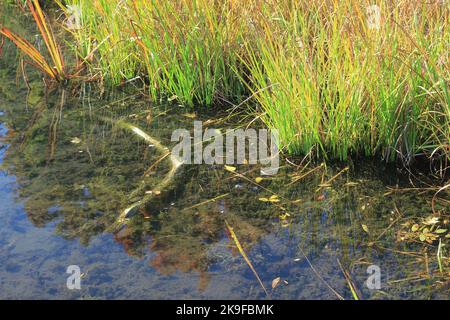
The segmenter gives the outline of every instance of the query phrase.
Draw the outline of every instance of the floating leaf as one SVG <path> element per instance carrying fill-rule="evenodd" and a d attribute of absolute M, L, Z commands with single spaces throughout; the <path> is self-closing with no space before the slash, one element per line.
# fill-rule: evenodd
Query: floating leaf
<path fill-rule="evenodd" d="M 146 191 L 145 194 L 149 194 L 160 195 L 161 193 L 161 191 L 157 190 L 148 190 L 150 191 Z"/>
<path fill-rule="evenodd" d="M 369 227 L 368 229 L 367 225 L 363 224 L 362 225 L 363 230 L 367 233 L 369 233 Z"/>
<path fill-rule="evenodd" d="M 194 119 L 196 118 L 196 114 L 194 113 L 185 113 L 181 116 L 183 116 L 187 118 Z"/>
<path fill-rule="evenodd" d="M 419 238 L 420 240 L 421 241 L 425 241 L 426 237 L 424 234 L 420 234 Z"/>
<path fill-rule="evenodd" d="M 437 229 L 435 232 L 435 233 L 440 234 L 447 232 L 447 229 Z"/>
<path fill-rule="evenodd" d="M 279 200 L 277 195 L 272 195 L 269 199 L 270 202 L 278 202 L 281 200 Z"/>
<path fill-rule="evenodd" d="M 81 139 L 77 138 L 79 137 L 74 137 L 73 139 L 72 137 L 71 143 L 73 144 L 77 144 L 81 143 Z"/>
<path fill-rule="evenodd" d="M 427 218 L 424 222 L 424 224 L 429 225 L 433 225 L 438 223 L 439 222 L 439 218 L 435 217 L 431 217 Z"/>
<path fill-rule="evenodd" d="M 236 171 L 236 167 L 225 165 L 225 170 L 229 171 L 230 172 L 234 172 Z"/>
<path fill-rule="evenodd" d="M 275 278 L 272 282 L 272 289 L 274 289 L 280 284 L 281 280 L 281 279 L 282 278 L 279 277 Z"/>
<path fill-rule="evenodd" d="M 290 214 L 288 213 L 283 213 L 285 214 L 280 214 L 279 217 L 281 224 L 282 227 L 288 227 L 290 224 L 288 219 L 290 216 Z"/>
<path fill-rule="evenodd" d="M 290 217 L 291 216 L 290 214 L 286 212 L 287 213 L 283 213 L 279 215 L 279 218 L 283 220 L 284 220 Z"/>
<path fill-rule="evenodd" d="M 417 231 L 419 229 L 419 225 L 418 224 L 414 224 L 411 229 L 413 232 Z"/>

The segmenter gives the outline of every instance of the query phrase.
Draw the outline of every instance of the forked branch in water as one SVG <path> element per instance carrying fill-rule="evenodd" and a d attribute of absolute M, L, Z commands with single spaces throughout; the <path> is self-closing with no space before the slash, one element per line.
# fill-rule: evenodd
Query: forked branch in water
<path fill-rule="evenodd" d="M 142 199 L 134 203 L 127 208 L 123 210 L 119 216 L 116 221 L 116 226 L 120 226 L 126 223 L 128 219 L 130 212 L 135 210 L 147 203 L 153 198 L 166 189 L 170 183 L 174 178 L 178 170 L 182 163 L 177 157 L 171 154 L 171 151 L 158 140 L 148 134 L 138 127 L 124 121 L 120 120 L 113 123 L 123 129 L 128 130 L 134 133 L 138 136 L 143 139 L 148 143 L 153 145 L 164 157 L 168 157 L 170 161 L 170 169 L 162 181 L 153 188 L 153 192 L 147 193 L 143 197 Z M 103 120 L 111 122 L 113 120 L 103 118 Z"/>

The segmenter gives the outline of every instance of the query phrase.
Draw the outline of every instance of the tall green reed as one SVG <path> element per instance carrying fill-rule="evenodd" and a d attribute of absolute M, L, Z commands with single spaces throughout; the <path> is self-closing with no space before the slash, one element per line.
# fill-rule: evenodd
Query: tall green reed
<path fill-rule="evenodd" d="M 246 91 L 254 95 L 261 119 L 270 127 L 279 130 L 281 144 L 289 153 L 314 155 L 319 157 L 345 159 L 352 155 L 380 155 L 389 162 L 398 159 L 408 163 L 419 155 L 449 158 L 449 59 L 448 54 L 449 34 L 449 6 L 444 1 L 400 1 L 336 0 L 292 1 L 247 1 L 181 0 L 171 1 L 67 0 L 65 4 L 79 7 L 81 11 L 81 27 L 73 31 L 80 57 L 89 57 L 92 73 L 100 75 L 107 83 L 119 84 L 139 77 L 145 81 L 150 96 L 155 100 L 166 96 L 188 106 L 213 104 L 219 101 L 239 101 Z"/>

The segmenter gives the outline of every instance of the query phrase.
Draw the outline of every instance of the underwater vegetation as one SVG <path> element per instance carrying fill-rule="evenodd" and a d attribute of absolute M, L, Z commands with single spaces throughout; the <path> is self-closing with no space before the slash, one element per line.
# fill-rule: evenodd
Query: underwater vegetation
<path fill-rule="evenodd" d="M 54 111 L 60 103 L 57 96 L 50 97 L 48 105 L 35 111 L 41 113 L 33 123 L 29 122 L 30 112 L 24 104 L 6 103 L 5 115 L 2 119 L 10 130 L 4 141 L 9 146 L 5 152 L 1 169 L 14 174 L 17 186 L 17 200 L 22 203 L 28 220 L 37 228 L 54 225 L 56 235 L 67 240 L 79 240 L 82 245 L 89 247 L 100 235 L 111 234 L 115 242 L 130 256 L 141 259 L 162 275 L 198 274 L 198 291 L 206 291 L 220 272 L 247 272 L 258 298 L 312 297 L 374 299 L 423 296 L 446 294 L 449 274 L 448 242 L 449 238 L 448 189 L 428 185 L 430 177 L 422 177 L 424 182 L 411 187 L 405 174 L 397 174 L 395 166 L 381 166 L 375 162 L 344 166 L 284 164 L 276 176 L 260 177 L 260 166 L 181 166 L 169 188 L 160 188 L 171 169 L 170 162 L 161 160 L 163 152 L 123 126 L 125 122 L 152 134 L 164 144 L 170 145 L 169 134 L 173 129 L 190 123 L 191 119 L 180 115 L 177 106 L 151 107 L 153 117 L 149 123 L 145 110 L 152 105 L 136 96 L 109 100 L 92 98 L 91 106 L 75 98 L 68 99 L 55 136 L 48 136 L 55 124 Z M 366 267 L 374 262 L 390 272 L 381 292 L 373 292 L 365 288 Z M 148 196 L 148 191 L 153 191 L 153 197 L 122 222 L 123 210 Z M 313 271 L 312 280 L 303 279 L 296 264 Z M 318 292 L 303 286 L 301 281 L 310 281 L 323 290 Z M 99 113 L 110 121 L 99 121 Z M 90 113 L 91 108 L 100 111 L 95 115 Z M 144 260 L 150 250 L 152 256 Z"/>

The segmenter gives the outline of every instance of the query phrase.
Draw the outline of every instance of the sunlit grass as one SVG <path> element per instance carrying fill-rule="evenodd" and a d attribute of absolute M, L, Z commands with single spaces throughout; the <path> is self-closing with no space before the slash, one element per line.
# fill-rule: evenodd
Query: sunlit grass
<path fill-rule="evenodd" d="M 208 0 L 190 1 L 148 1 L 136 0 L 127 2 L 98 0 L 94 1 L 73 0 L 66 2 L 72 7 L 79 8 L 81 15 L 80 19 L 82 26 L 78 29 L 71 30 L 78 42 L 78 52 L 81 57 L 85 57 L 95 48 L 94 41 L 97 46 L 97 63 L 93 68 L 93 72 L 99 69 L 105 80 L 116 85 L 139 76 L 144 76 L 150 94 L 155 100 L 162 96 L 173 97 L 182 103 L 192 106 L 196 104 L 209 105 L 217 101 L 219 97 L 228 98 L 242 95 L 244 87 L 232 70 L 239 62 L 236 54 L 239 45 L 233 37 L 239 31 L 231 30 L 234 10 L 229 8 L 229 3 L 214 3 Z M 71 13 L 65 10 L 69 18 Z"/>
<path fill-rule="evenodd" d="M 407 164 L 419 155 L 449 160 L 450 117 L 448 88 L 450 31 L 449 24 L 449 4 L 444 1 L 389 1 L 347 0 L 279 1 L 149 0 L 91 0 L 66 0 L 62 6 L 76 42 L 73 46 L 80 58 L 89 65 L 92 74 L 113 85 L 139 80 L 145 84 L 146 90 L 154 100 L 167 98 L 188 106 L 205 105 L 227 102 L 238 103 L 253 94 L 258 116 L 270 127 L 278 130 L 282 147 L 291 154 L 310 154 L 317 157 L 345 159 L 352 155 L 379 156 L 388 161 L 400 160 Z M 49 51 L 55 46 L 48 40 Z M 60 69 L 57 59 L 53 64 Z"/>
<path fill-rule="evenodd" d="M 268 18 L 262 22 L 262 37 L 258 37 L 255 44 L 248 45 L 243 59 L 247 64 L 252 81 L 248 88 L 258 93 L 257 98 L 264 111 L 264 120 L 270 126 L 279 130 L 282 142 L 290 152 L 304 154 L 312 151 L 321 156 L 332 156 L 345 160 L 350 154 L 361 153 L 367 155 L 381 154 L 388 160 L 400 159 L 407 163 L 417 154 L 439 153 L 448 159 L 449 116 L 448 83 L 448 46 L 449 42 L 448 7 L 442 3 L 399 2 L 394 6 L 382 0 L 379 7 L 380 17 L 376 25 L 368 25 L 369 18 L 363 11 L 370 2 L 358 1 L 328 2 L 314 1 L 307 4 L 284 2 L 275 8 L 268 5 L 267 12 Z"/>

